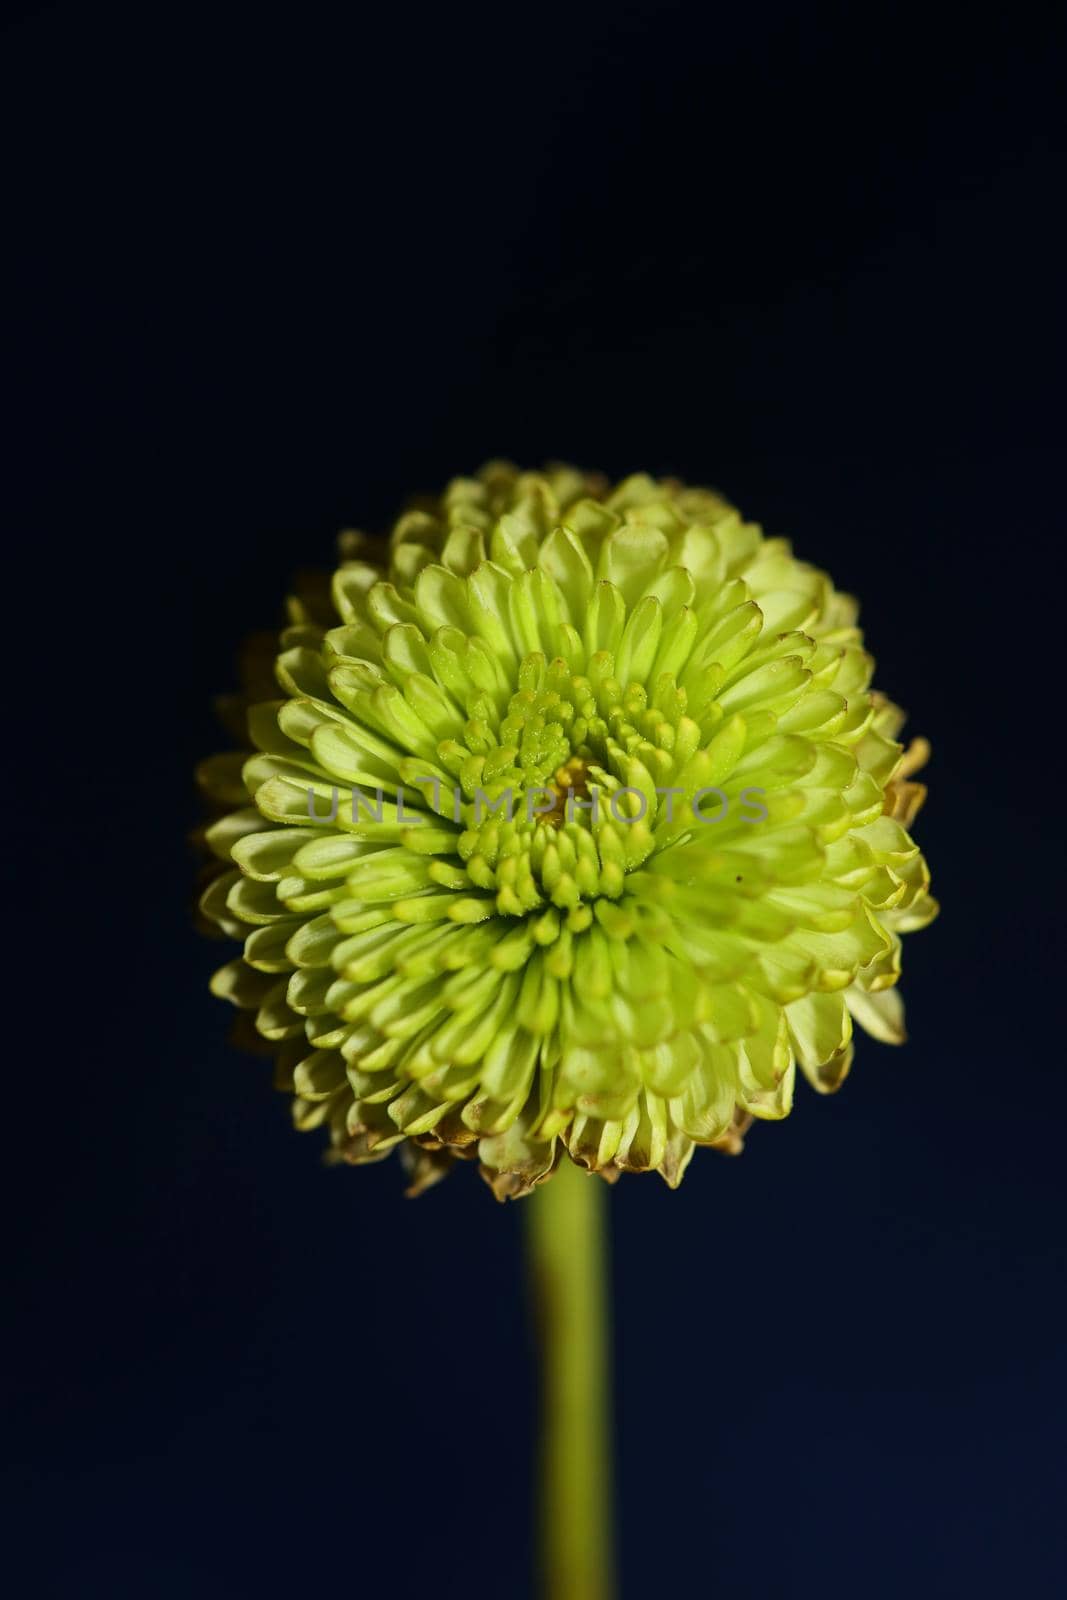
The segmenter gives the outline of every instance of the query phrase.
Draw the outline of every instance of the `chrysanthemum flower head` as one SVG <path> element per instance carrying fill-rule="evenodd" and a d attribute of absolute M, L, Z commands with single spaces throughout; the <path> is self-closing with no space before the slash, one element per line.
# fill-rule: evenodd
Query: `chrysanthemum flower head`
<path fill-rule="evenodd" d="M 566 1158 L 605 1176 L 655 1169 L 676 1186 L 697 1144 L 736 1152 L 750 1119 L 780 1119 L 791 1109 L 796 1066 L 818 1091 L 837 1089 L 850 1067 L 854 1021 L 882 1041 L 901 1041 L 900 937 L 935 916 L 925 863 L 907 830 L 925 792 L 912 778 L 926 747 L 896 743 L 904 715 L 872 687 L 854 601 L 710 491 L 636 475 L 615 486 L 565 467 L 533 474 L 495 463 L 399 518 L 386 550 L 360 535 L 346 535 L 328 596 L 293 599 L 274 665 L 277 690 L 246 712 L 253 753 L 205 764 L 205 785 L 229 810 L 206 834 L 222 865 L 203 898 L 205 913 L 245 948 L 214 977 L 213 989 L 253 1015 L 258 1036 L 271 1043 L 300 1128 L 327 1125 L 336 1156 L 359 1164 L 402 1147 L 417 1191 L 459 1158 L 475 1157 L 499 1197 L 526 1193 Z"/>

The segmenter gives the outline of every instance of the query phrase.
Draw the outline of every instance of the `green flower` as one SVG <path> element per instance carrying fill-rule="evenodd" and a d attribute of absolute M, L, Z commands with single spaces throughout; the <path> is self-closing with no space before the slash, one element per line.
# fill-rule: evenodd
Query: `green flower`
<path fill-rule="evenodd" d="M 205 835 L 220 864 L 201 903 L 208 918 L 245 947 L 213 980 L 214 991 L 254 1015 L 256 1034 L 271 1046 L 299 1128 L 327 1125 L 336 1156 L 359 1164 L 400 1146 L 418 1191 L 459 1158 L 476 1157 L 498 1197 L 525 1194 L 565 1157 L 606 1177 L 653 1168 L 676 1186 L 697 1144 L 737 1151 L 748 1122 L 790 1112 L 796 1065 L 818 1091 L 836 1090 L 851 1065 L 853 1021 L 884 1042 L 904 1039 L 898 982 L 902 935 L 934 918 L 926 866 L 907 829 L 926 791 L 910 780 L 927 749 L 895 742 L 904 715 L 874 691 L 854 601 L 710 491 L 636 475 L 614 487 L 565 467 L 533 474 L 495 463 L 400 517 L 387 549 L 349 533 L 329 591 L 293 600 L 274 666 L 277 690 L 247 708 L 247 735 L 258 754 L 217 757 L 202 769 L 205 786 L 228 810 Z"/>

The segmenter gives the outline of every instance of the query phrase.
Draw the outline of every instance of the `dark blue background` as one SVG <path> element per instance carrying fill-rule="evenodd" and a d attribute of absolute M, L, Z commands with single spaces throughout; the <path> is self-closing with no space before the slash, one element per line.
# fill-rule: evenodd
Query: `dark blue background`
<path fill-rule="evenodd" d="M 861 597 L 880 680 L 935 744 L 930 801 L 917 826 L 945 912 L 905 949 L 910 1045 L 896 1053 L 867 1041 L 836 1100 L 801 1092 L 789 1122 L 755 1129 L 740 1162 L 698 1153 L 680 1192 L 634 1178 L 613 1190 L 620 1538 L 624 1596 L 1056 1596 L 1064 1591 L 1063 984 L 1054 957 L 1061 879 L 1062 608 L 1059 342 L 1062 43 L 1054 9 L 1013 8 L 1009 17 L 831 6 L 729 9 L 631 3 L 602 14 L 545 7 L 351 13 L 200 6 L 25 7 L 5 32 L 0 87 L 6 156 L 5 367 L 13 385 L 15 497 L 5 553 L 8 705 L 6 1176 L 8 1396 L 4 1560 L 19 1596 L 264 1598 L 308 1592 L 527 1596 L 535 1376 L 522 1296 L 521 1207 L 498 1208 L 471 1170 L 408 1204 L 397 1165 L 324 1172 L 314 1138 L 296 1139 L 264 1065 L 233 1053 L 188 916 L 192 762 L 216 743 L 209 696 L 230 683 L 239 635 L 272 621 L 292 567 L 328 561 L 338 525 L 383 523 L 404 495 L 501 453 L 712 481 Z"/>

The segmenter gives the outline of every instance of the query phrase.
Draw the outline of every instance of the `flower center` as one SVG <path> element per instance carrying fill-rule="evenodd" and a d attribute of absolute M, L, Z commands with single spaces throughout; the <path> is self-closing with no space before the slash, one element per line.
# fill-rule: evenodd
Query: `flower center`
<path fill-rule="evenodd" d="M 469 824 L 458 845 L 469 876 L 478 887 L 495 892 L 498 912 L 521 917 L 550 905 L 566 912 L 574 932 L 589 924 L 589 902 L 602 897 L 620 898 L 626 873 L 646 859 L 652 848 L 651 820 L 632 794 L 616 797 L 621 781 L 613 772 L 618 737 L 632 732 L 627 713 L 644 710 L 646 692 L 636 683 L 623 694 L 618 684 L 602 671 L 599 679 L 574 675 L 565 661 L 531 654 L 520 666 L 519 683 L 500 725 L 497 745 L 486 753 L 467 814 Z"/>
<path fill-rule="evenodd" d="M 575 801 L 589 802 L 590 792 L 590 774 L 585 758 L 580 756 L 573 756 L 555 771 L 550 788 L 556 797 L 552 811 L 545 816 L 546 823 L 558 827 L 567 819 L 568 811 L 572 816 L 576 810 Z"/>

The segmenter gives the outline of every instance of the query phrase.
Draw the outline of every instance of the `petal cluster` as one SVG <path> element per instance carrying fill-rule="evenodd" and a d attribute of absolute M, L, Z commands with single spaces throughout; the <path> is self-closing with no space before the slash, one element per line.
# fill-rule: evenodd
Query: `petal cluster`
<path fill-rule="evenodd" d="M 244 947 L 212 980 L 272 1049 L 299 1128 L 327 1126 L 335 1155 L 353 1163 L 377 1160 L 399 1145 L 418 1191 L 459 1158 L 475 1158 L 499 1198 L 524 1194 L 568 1158 L 611 1179 L 624 1170 L 656 1170 L 676 1186 L 697 1144 L 736 1152 L 751 1118 L 780 1119 L 791 1109 L 796 1066 L 820 1092 L 837 1088 L 851 1065 L 853 1022 L 883 1041 L 901 1041 L 900 938 L 936 915 L 925 862 L 907 831 L 926 791 L 913 780 L 927 747 L 897 743 L 903 713 L 874 690 L 853 600 L 713 492 L 636 474 L 616 486 L 566 467 L 535 474 L 496 462 L 401 516 L 386 547 L 349 533 L 327 594 L 310 586 L 295 600 L 275 652 L 253 651 L 249 698 L 240 711 L 252 751 L 205 762 L 202 782 L 222 812 L 205 834 L 217 863 L 201 903 L 207 918 Z M 272 653 L 274 689 L 255 683 Z"/>

